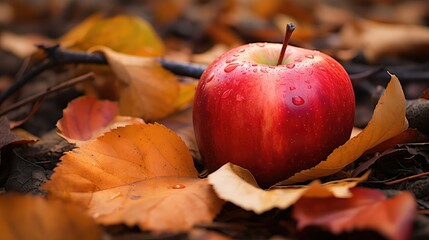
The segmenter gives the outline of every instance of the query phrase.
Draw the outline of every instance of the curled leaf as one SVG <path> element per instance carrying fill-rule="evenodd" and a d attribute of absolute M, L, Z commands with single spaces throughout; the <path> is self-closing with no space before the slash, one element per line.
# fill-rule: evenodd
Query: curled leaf
<path fill-rule="evenodd" d="M 92 50 L 102 51 L 106 57 L 111 68 L 119 80 L 119 108 L 122 115 L 142 117 L 146 121 L 158 120 L 173 112 L 176 108 L 176 105 L 179 98 L 179 83 L 176 77 L 171 73 L 163 68 L 154 58 L 140 57 L 123 54 L 114 51 L 108 48 L 103 47 L 101 48 L 95 48 Z"/>
<path fill-rule="evenodd" d="M 405 98 L 399 80 L 395 75 L 391 75 L 391 80 L 387 86 L 384 94 L 380 99 L 374 111 L 372 118 L 365 129 L 357 135 L 349 140 L 344 144 L 336 149 L 328 156 L 326 160 L 321 162 L 314 167 L 297 173 L 286 180 L 278 184 L 290 184 L 318 178 L 336 173 L 361 156 L 364 152 L 385 141 L 399 134 L 408 128 L 408 122 L 405 116 Z"/>
<path fill-rule="evenodd" d="M 253 211 L 258 214 L 268 211 L 274 208 L 285 209 L 292 205 L 301 198 L 305 196 L 310 197 L 330 197 L 334 196 L 340 198 L 346 198 L 352 196 L 349 189 L 354 187 L 360 182 L 365 181 L 368 175 L 365 175 L 359 178 L 344 179 L 344 180 L 325 183 L 323 184 L 316 180 L 305 186 L 290 186 L 279 189 L 264 190 L 258 187 L 255 180 L 249 171 L 233 164 L 227 163 L 219 169 L 208 176 L 209 183 L 212 184 L 217 195 L 223 200 L 231 202 L 244 209 Z"/>

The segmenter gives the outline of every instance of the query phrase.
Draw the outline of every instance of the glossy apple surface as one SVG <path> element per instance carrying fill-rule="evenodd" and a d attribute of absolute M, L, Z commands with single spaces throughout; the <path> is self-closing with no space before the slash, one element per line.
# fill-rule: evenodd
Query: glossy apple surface
<path fill-rule="evenodd" d="M 276 66 L 282 45 L 271 43 L 253 43 L 230 50 L 215 60 L 204 72 L 197 87 L 194 103 L 193 116 L 194 128 L 199 149 L 208 169 L 213 172 L 228 161 L 250 170 L 262 187 L 267 187 L 291 176 L 295 173 L 314 166 L 324 159 L 337 147 L 344 143 L 349 137 L 353 126 L 355 107 L 355 100 L 352 85 L 348 75 L 342 66 L 334 59 L 320 52 L 289 46 L 281 64 Z"/>

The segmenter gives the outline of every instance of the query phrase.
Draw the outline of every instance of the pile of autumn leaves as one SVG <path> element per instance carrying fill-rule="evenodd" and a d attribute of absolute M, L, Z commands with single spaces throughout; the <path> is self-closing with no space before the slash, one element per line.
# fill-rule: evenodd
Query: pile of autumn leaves
<path fill-rule="evenodd" d="M 84 96 L 70 102 L 57 126 L 59 134 L 77 147 L 63 156 L 52 177 L 43 187 L 48 193 L 48 199 L 27 196 L 14 198 L 15 207 L 26 206 L 26 214 L 12 217 L 13 206 L 0 203 L 0 234 L 18 240 L 20 228 L 8 224 L 28 225 L 23 223 L 38 219 L 45 228 L 35 228 L 30 231 L 36 237 L 50 235 L 52 224 L 70 234 L 71 239 L 99 239 L 100 235 L 97 224 L 109 225 L 124 224 L 155 232 L 167 231 L 172 232 L 187 231 L 196 225 L 213 221 L 227 200 L 244 209 L 260 214 L 275 208 L 282 209 L 293 207 L 292 214 L 300 231 L 308 226 L 320 226 L 335 234 L 364 229 L 373 230 L 390 239 L 405 239 L 410 236 L 412 223 L 416 213 L 415 200 L 411 194 L 403 193 L 389 199 L 377 190 L 356 187 L 358 183 L 365 181 L 367 174 L 361 177 L 320 184 L 317 178 L 334 174 L 361 156 L 364 152 L 404 131 L 408 126 L 405 116 L 405 99 L 398 79 L 393 76 L 368 125 L 363 131 L 343 145 L 333 151 L 327 159 L 313 168 L 300 172 L 271 189 L 265 190 L 258 187 L 250 172 L 232 164 L 227 164 L 206 178 L 199 178 L 188 147 L 174 131 L 158 123 L 149 124 L 144 121 L 160 120 L 172 113 L 185 109 L 192 101 L 194 85 L 180 83 L 174 75 L 163 69 L 153 58 L 163 55 L 163 46 L 148 24 L 140 19 L 121 16 L 106 20 L 96 16 L 87 20 L 64 37 L 60 42 L 75 50 L 103 52 L 108 60 L 110 69 L 97 70 L 103 86 L 110 85 L 117 102 L 99 100 L 92 96 Z M 134 42 L 125 47 L 119 44 L 117 39 L 127 39 Z M 85 87 L 86 91 L 94 93 L 101 90 L 94 85 Z M 296 186 L 292 184 L 310 180 L 315 180 L 307 185 Z M 11 196 L 5 195 L 0 198 L 0 202 L 6 203 Z M 108 29 L 118 30 L 110 36 Z"/>

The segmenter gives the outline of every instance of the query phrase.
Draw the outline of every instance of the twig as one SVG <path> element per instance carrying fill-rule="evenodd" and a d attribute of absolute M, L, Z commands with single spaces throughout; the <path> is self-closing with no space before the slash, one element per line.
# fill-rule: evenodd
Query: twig
<path fill-rule="evenodd" d="M 424 176 L 429 176 L 429 172 L 425 172 L 423 173 L 417 174 L 410 176 L 395 180 L 383 183 L 386 185 L 391 185 L 404 182 L 418 178 Z"/>
<path fill-rule="evenodd" d="M 90 53 L 73 51 L 62 48 L 58 45 L 50 46 L 39 45 L 38 47 L 46 53 L 47 58 L 24 74 L 8 89 L 0 95 L 0 104 L 4 102 L 9 97 L 16 92 L 27 83 L 46 70 L 50 69 L 54 67 L 69 64 L 98 64 L 103 65 L 107 64 L 107 61 L 103 54 L 99 52 Z M 178 75 L 193 77 L 198 79 L 202 74 L 205 69 L 205 66 L 201 65 L 185 63 L 179 63 L 159 58 L 155 60 L 158 60 L 164 68 Z"/>
<path fill-rule="evenodd" d="M 48 88 L 45 92 L 39 93 L 24 99 L 12 105 L 6 109 L 0 112 L 0 116 L 2 116 L 9 112 L 14 110 L 34 101 L 35 101 L 40 98 L 63 89 L 73 86 L 84 81 L 95 80 L 94 73 L 90 72 L 90 73 L 85 74 L 75 78 L 69 80 L 52 87 Z"/>

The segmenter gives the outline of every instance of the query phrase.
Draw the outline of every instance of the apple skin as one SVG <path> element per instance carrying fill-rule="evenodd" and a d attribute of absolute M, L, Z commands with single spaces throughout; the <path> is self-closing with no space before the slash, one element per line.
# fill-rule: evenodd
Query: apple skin
<path fill-rule="evenodd" d="M 193 121 L 196 139 L 201 155 L 211 173 L 228 162 L 247 168 L 254 176 L 261 187 L 268 187 L 291 176 L 299 171 L 313 167 L 326 158 L 333 150 L 347 141 L 352 131 L 355 111 L 355 99 L 352 84 L 346 71 L 336 60 L 321 52 L 288 46 L 282 64 L 276 67 L 282 45 L 273 43 L 253 43 L 235 48 L 225 53 L 210 64 L 202 75 L 196 90 L 193 112 Z"/>

